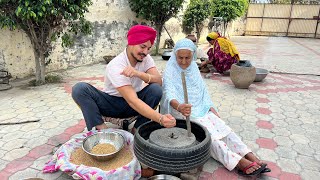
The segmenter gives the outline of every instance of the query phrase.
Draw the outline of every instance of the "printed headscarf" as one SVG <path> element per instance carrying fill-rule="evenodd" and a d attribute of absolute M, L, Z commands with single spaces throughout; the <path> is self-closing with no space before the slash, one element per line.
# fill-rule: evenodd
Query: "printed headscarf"
<path fill-rule="evenodd" d="M 226 38 L 221 36 L 219 33 L 215 32 L 212 32 L 207 35 L 210 39 L 217 40 L 217 41 L 220 46 L 220 50 L 224 52 L 225 53 L 229 54 L 233 57 L 237 55 L 238 56 L 237 58 L 239 61 L 240 57 L 239 52 L 237 50 L 234 44 L 230 40 Z"/>
<path fill-rule="evenodd" d="M 163 76 L 163 88 L 164 92 L 163 97 L 161 103 L 161 112 L 166 114 L 172 112 L 172 108 L 170 105 L 170 100 L 176 99 L 180 104 L 184 103 L 184 94 L 181 76 L 181 72 L 184 72 L 186 81 L 188 96 L 188 103 L 192 105 L 191 114 L 191 118 L 195 118 L 202 117 L 209 111 L 210 107 L 214 107 L 208 92 L 197 65 L 195 61 L 196 57 L 196 47 L 194 43 L 189 39 L 185 39 L 179 40 L 174 47 L 174 51 L 171 56 L 167 63 Z M 176 52 L 181 49 L 186 49 L 192 51 L 193 55 L 193 59 L 189 67 L 184 70 L 179 66 L 176 57 Z"/>
<path fill-rule="evenodd" d="M 127 35 L 128 45 L 136 45 L 144 43 L 150 40 L 150 41 L 153 46 L 156 37 L 157 31 L 152 28 L 148 26 L 142 25 L 135 25 L 130 28 Z"/>

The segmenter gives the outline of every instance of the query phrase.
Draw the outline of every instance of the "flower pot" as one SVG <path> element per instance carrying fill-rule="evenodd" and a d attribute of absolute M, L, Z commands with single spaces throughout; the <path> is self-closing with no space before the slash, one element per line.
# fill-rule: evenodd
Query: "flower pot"
<path fill-rule="evenodd" d="M 255 79 L 256 75 L 256 68 L 253 66 L 249 67 L 239 66 L 237 64 L 233 64 L 231 67 L 230 72 L 230 76 L 231 80 L 235 86 L 236 88 L 243 89 L 247 89 L 252 84 Z"/>

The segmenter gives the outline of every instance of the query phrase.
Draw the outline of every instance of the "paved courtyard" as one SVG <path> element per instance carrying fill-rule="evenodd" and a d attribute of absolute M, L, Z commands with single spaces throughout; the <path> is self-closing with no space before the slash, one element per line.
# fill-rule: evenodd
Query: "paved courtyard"
<path fill-rule="evenodd" d="M 286 180 L 296 180 L 300 179 L 311 180 L 320 178 L 320 83 L 320 39 L 287 38 L 277 37 L 232 37 L 240 53 L 241 59 L 249 59 L 254 66 L 268 69 L 271 72 L 263 82 L 252 84 L 249 89 L 236 89 L 228 76 L 222 76 L 218 74 L 204 74 L 204 79 L 207 84 L 211 97 L 218 109 L 221 117 L 243 140 L 260 158 L 267 161 L 272 171 L 256 179 L 271 180 L 275 179 Z M 103 87 L 104 63 L 80 67 L 60 72 L 65 77 L 63 83 L 57 84 L 50 84 L 38 87 L 26 87 L 28 80 L 12 81 L 13 89 L 5 91 L 0 91 L 0 139 L 0 179 L 23 179 L 36 177 L 48 180 L 55 179 L 72 179 L 67 175 L 61 172 L 44 175 L 41 171 L 44 165 L 52 155 L 52 149 L 56 146 L 67 141 L 74 135 L 83 132 L 85 125 L 82 114 L 71 98 L 71 86 L 80 81 L 87 82 L 99 88 Z M 222 180 L 251 179 L 239 176 L 234 172 L 229 172 L 220 164 L 211 158 L 198 174 L 186 174 L 184 179 L 192 179 L 209 180 L 213 179 Z M 160 72 L 164 69 L 166 62 L 158 56 L 154 59 Z M 23 121 L 38 121 L 22 124 L 13 124 Z M 12 125 L 2 125 L 10 122 Z"/>

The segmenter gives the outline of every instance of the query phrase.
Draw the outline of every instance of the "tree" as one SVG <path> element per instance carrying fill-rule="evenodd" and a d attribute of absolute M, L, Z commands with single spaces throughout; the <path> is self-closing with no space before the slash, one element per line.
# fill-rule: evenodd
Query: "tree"
<path fill-rule="evenodd" d="M 157 31 L 156 50 L 156 54 L 158 54 L 159 50 L 159 46 L 161 34 L 164 25 L 166 21 L 167 21 L 172 17 L 176 16 L 178 12 L 182 7 L 184 0 L 129 0 L 129 3 L 131 8 L 136 14 L 138 18 L 142 18 L 147 20 L 151 22 L 155 27 Z"/>
<path fill-rule="evenodd" d="M 224 30 L 224 32 L 227 28 L 228 23 L 235 19 L 244 15 L 248 7 L 248 0 L 212 0 L 213 6 L 214 7 L 212 13 L 213 16 L 216 17 L 222 17 L 225 25 Z"/>
<path fill-rule="evenodd" d="M 91 33 L 91 24 L 85 20 L 84 15 L 88 11 L 88 7 L 92 4 L 91 0 L 23 0 L 0 0 L 0 28 L 9 28 L 10 30 L 19 29 L 24 31 L 30 39 L 33 47 L 36 67 L 36 84 L 40 85 L 45 83 L 45 75 L 46 57 L 48 57 L 52 49 L 52 42 L 61 37 L 62 41 L 62 45 L 64 48 L 73 44 L 73 35 L 77 35 L 78 33 L 89 34 Z"/>
<path fill-rule="evenodd" d="M 193 29 L 196 28 L 197 38 L 198 40 L 200 37 L 200 36 L 203 26 L 203 21 L 208 18 L 211 13 L 211 5 L 210 1 L 206 0 L 190 0 L 190 3 L 184 13 L 182 22 L 182 26 L 184 33 L 189 34 L 190 34 Z"/>

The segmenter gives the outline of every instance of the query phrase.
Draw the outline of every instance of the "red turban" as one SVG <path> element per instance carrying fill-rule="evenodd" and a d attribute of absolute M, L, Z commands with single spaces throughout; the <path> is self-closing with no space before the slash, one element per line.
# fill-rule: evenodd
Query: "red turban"
<path fill-rule="evenodd" d="M 140 25 L 134 25 L 136 26 L 132 26 L 129 30 L 127 36 L 128 41 L 128 45 L 136 45 L 144 43 L 150 40 L 150 41 L 153 46 L 156 37 L 157 31 L 152 28 L 148 26 Z"/>

